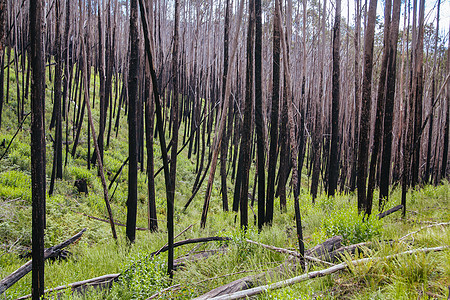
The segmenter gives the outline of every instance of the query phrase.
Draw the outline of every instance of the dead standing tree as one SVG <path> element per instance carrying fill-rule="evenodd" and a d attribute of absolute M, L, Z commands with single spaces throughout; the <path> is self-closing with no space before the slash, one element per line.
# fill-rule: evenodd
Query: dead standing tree
<path fill-rule="evenodd" d="M 30 18 L 30 57 L 32 74 L 31 95 L 31 110 L 32 114 L 31 133 L 31 168 L 32 190 L 32 258 L 33 262 L 32 269 L 32 294 L 33 300 L 39 300 L 44 292 L 44 236 L 45 218 L 46 178 L 45 167 L 46 163 L 45 128 L 44 110 L 45 104 L 45 70 L 43 46 L 43 11 L 44 1 L 40 0 L 34 0 L 30 2 L 29 12 Z"/>

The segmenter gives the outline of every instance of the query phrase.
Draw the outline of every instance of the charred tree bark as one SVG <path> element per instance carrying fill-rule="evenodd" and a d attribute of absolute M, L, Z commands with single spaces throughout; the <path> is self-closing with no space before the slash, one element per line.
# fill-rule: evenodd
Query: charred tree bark
<path fill-rule="evenodd" d="M 390 29 L 388 48 L 386 50 L 388 54 L 387 76 L 386 85 L 384 122 L 383 145 L 381 168 L 379 205 L 380 211 L 382 211 L 385 203 L 388 199 L 390 178 L 391 162 L 393 131 L 392 133 L 393 122 L 394 102 L 396 82 L 397 47 L 401 2 L 398 0 L 393 1 L 392 21 Z"/>
<path fill-rule="evenodd" d="M 255 121 L 256 127 L 257 149 L 257 158 L 258 170 L 257 174 L 258 182 L 258 227 L 260 231 L 265 221 L 265 148 L 264 125 L 262 98 L 262 23 L 261 0 L 255 0 Z"/>
<path fill-rule="evenodd" d="M 372 208 L 368 206 L 366 195 L 367 165 L 368 163 L 368 152 L 369 136 L 370 132 L 369 127 L 371 99 L 372 80 L 373 58 L 373 49 L 375 28 L 376 14 L 377 0 L 370 0 L 367 23 L 364 40 L 364 69 L 362 91 L 362 102 L 360 124 L 358 160 L 357 178 L 358 200 L 358 208 L 359 212 L 364 212 L 369 215 Z"/>
<path fill-rule="evenodd" d="M 336 9 L 335 22 L 333 32 L 333 60 L 332 83 L 332 98 L 331 127 L 332 131 L 331 142 L 330 157 L 329 155 L 330 162 L 328 192 L 328 196 L 334 196 L 337 188 L 339 173 L 339 125 L 340 79 L 340 27 L 341 5 L 341 0 L 336 0 Z"/>
<path fill-rule="evenodd" d="M 384 32 L 384 49 L 378 89 L 375 126 L 374 131 L 374 139 L 371 158 L 370 162 L 369 175 L 366 199 L 367 204 L 366 209 L 366 214 L 370 216 L 373 200 L 373 193 L 375 188 L 376 172 L 379 160 L 380 148 L 382 141 L 382 134 L 381 136 L 382 129 L 385 101 L 386 89 L 385 91 L 387 74 L 388 56 L 388 50 L 390 46 L 390 40 L 389 36 L 391 23 L 391 16 L 392 0 L 386 1 L 384 16 L 385 21 Z"/>
<path fill-rule="evenodd" d="M 227 171 L 227 160 L 228 146 L 229 134 L 225 134 L 222 139 L 221 150 L 221 180 L 222 202 L 222 206 L 224 211 L 228 211 Z M 226 3 L 225 22 L 224 27 L 224 61 L 223 66 L 222 89 L 222 104 L 226 100 L 224 99 L 225 95 L 226 84 L 228 71 L 228 63 L 229 59 L 228 54 L 229 47 L 228 43 L 229 41 L 230 7 L 230 0 L 227 0 Z M 232 132 L 230 126 L 232 123 L 228 121 L 228 132 Z M 229 120 L 232 119 L 232 115 L 230 113 L 228 116 Z M 231 111 L 232 106 L 229 110 Z"/>
<path fill-rule="evenodd" d="M 251 164 L 251 142 L 252 130 L 253 96 L 253 68 L 254 54 L 253 50 L 254 42 L 255 7 L 254 0 L 249 0 L 249 23 L 247 35 L 247 48 L 246 52 L 247 56 L 246 77 L 246 88 L 244 112 L 243 130 L 242 134 L 240 150 L 240 154 L 243 158 L 239 161 L 242 163 L 242 178 L 240 190 L 240 227 L 246 229 L 248 225 L 248 201 L 249 179 L 249 172 Z"/>
<path fill-rule="evenodd" d="M 138 71 L 139 63 L 138 55 L 139 47 L 138 22 L 137 24 L 138 11 L 137 0 L 130 0 L 130 27 L 129 31 L 130 37 L 129 39 L 131 52 L 129 62 L 128 85 L 128 99 L 129 105 L 128 120 L 129 126 L 128 130 L 129 140 L 129 161 L 128 184 L 127 215 L 127 223 L 126 232 L 129 242 L 134 242 L 135 238 L 136 219 L 137 209 L 137 176 L 138 162 L 137 151 L 138 127 L 137 120 L 138 88 L 138 81 L 139 75 Z"/>
<path fill-rule="evenodd" d="M 32 257 L 33 262 L 32 269 L 32 296 L 33 300 L 39 300 L 42 296 L 44 292 L 44 242 L 46 183 L 46 174 L 45 170 L 46 166 L 45 127 L 45 66 L 43 48 L 43 39 L 42 35 L 43 31 L 43 11 L 44 1 L 40 0 L 32 0 L 29 7 L 30 23 L 30 57 L 32 74 L 31 95 L 31 109 L 32 113 L 31 132 L 31 167 L 32 189 Z"/>
<path fill-rule="evenodd" d="M 280 31 L 279 27 L 278 14 L 274 14 L 273 33 L 273 59 L 272 63 L 273 67 L 272 76 L 273 83 L 272 88 L 272 103 L 271 112 L 270 135 L 270 143 L 268 163 L 267 193 L 266 212 L 266 217 L 265 221 L 267 224 L 271 224 L 273 220 L 275 186 L 275 172 L 277 163 L 278 151 L 278 125 L 279 109 L 280 87 Z M 275 1 L 275 6 L 278 6 L 278 1 Z"/>

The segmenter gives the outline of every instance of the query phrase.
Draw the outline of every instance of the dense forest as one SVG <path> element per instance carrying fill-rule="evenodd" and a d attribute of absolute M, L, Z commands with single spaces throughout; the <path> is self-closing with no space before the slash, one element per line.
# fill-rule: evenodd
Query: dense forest
<path fill-rule="evenodd" d="M 69 299 L 236 299 L 250 297 L 268 299 L 443 299 L 450 295 L 450 182 L 449 138 L 450 108 L 450 30 L 448 1 L 402 0 L 263 0 L 180 1 L 176 0 L 0 0 L 0 299 L 55 297 Z"/>

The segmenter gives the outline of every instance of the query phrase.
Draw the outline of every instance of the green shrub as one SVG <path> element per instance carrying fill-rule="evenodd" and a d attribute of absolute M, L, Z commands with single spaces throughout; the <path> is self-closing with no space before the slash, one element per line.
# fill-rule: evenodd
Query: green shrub
<path fill-rule="evenodd" d="M 363 220 L 363 215 L 359 215 L 355 209 L 343 209 L 332 213 L 329 217 L 323 219 L 320 231 L 328 238 L 338 235 L 343 236 L 343 243 L 347 245 L 363 242 L 380 236 L 382 232 L 382 222 L 375 217 L 371 217 L 367 220 Z"/>
<path fill-rule="evenodd" d="M 118 288 L 118 297 L 122 299 L 146 299 L 158 291 L 167 287 L 170 285 L 170 280 L 167 276 L 166 269 L 166 259 L 163 255 L 153 258 L 145 253 L 139 253 L 133 257 L 132 256 L 131 265 L 120 277 Z M 126 289 L 122 289 L 125 285 Z"/>

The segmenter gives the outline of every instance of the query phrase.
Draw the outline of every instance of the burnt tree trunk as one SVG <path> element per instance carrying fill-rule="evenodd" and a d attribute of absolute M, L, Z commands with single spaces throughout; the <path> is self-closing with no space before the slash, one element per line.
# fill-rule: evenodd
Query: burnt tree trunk
<path fill-rule="evenodd" d="M 127 217 L 126 232 L 129 242 L 134 242 L 135 238 L 136 219 L 137 209 L 137 171 L 138 167 L 137 154 L 137 134 L 138 126 L 137 122 L 138 84 L 139 72 L 138 74 L 139 61 L 138 56 L 139 46 L 138 25 L 137 21 L 138 13 L 137 0 L 130 0 L 130 25 L 129 32 L 130 36 L 129 40 L 131 49 L 129 62 L 128 85 L 128 100 L 129 104 L 128 121 L 129 125 L 128 129 L 129 141 L 129 158 L 128 181 Z"/>
<path fill-rule="evenodd" d="M 375 27 L 376 15 L 377 0 L 370 0 L 367 23 L 364 40 L 364 69 L 362 91 L 362 102 L 360 122 L 359 144 L 358 157 L 357 179 L 358 199 L 358 211 L 370 214 L 371 208 L 367 202 L 366 193 L 367 167 L 368 162 L 369 130 L 371 99 L 372 80 L 373 58 L 373 51 Z"/>
<path fill-rule="evenodd" d="M 45 127 L 45 66 L 43 48 L 43 21 L 42 23 L 44 1 L 40 0 L 32 0 L 29 7 L 30 25 L 30 57 L 32 74 L 31 95 L 31 110 L 32 114 L 31 129 L 31 167 L 32 189 L 32 258 L 33 262 L 32 267 L 32 296 L 33 300 L 39 300 L 42 296 L 44 292 L 44 235 L 45 219 L 46 175 L 45 169 L 46 164 Z"/>
<path fill-rule="evenodd" d="M 332 133 L 331 138 L 330 161 L 328 191 L 328 196 L 334 196 L 337 188 L 339 173 L 339 119 L 340 85 L 340 27 L 341 5 L 341 0 L 336 0 L 336 12 L 333 33 L 333 60 L 332 83 L 332 101 L 331 124 Z"/>

